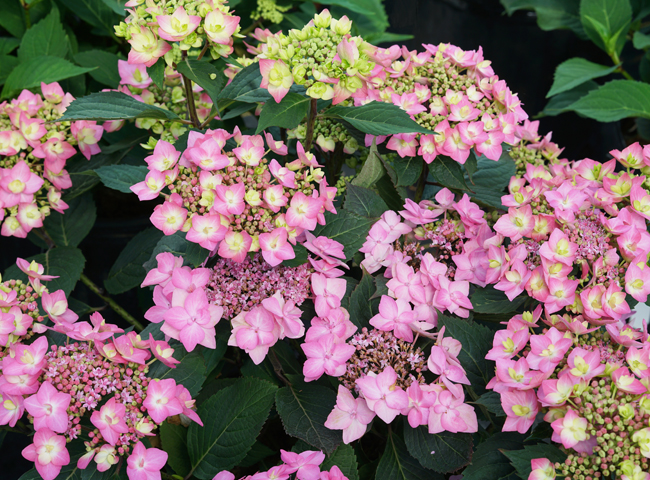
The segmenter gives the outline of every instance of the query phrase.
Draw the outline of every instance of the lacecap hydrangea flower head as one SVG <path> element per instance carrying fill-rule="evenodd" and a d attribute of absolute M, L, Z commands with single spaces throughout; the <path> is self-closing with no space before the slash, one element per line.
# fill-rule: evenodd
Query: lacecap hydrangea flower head
<path fill-rule="evenodd" d="M 198 49 L 207 49 L 214 59 L 228 56 L 233 50 L 233 37 L 240 30 L 239 23 L 240 17 L 233 15 L 225 0 L 130 0 L 126 4 L 129 15 L 126 20 L 115 27 L 116 36 L 127 39 L 131 47 L 128 57 L 129 64 L 141 64 L 148 67 L 152 66 L 163 55 L 169 65 L 180 59 L 182 54 L 193 48 Z"/>
<path fill-rule="evenodd" d="M 168 236 L 180 230 L 188 233 L 186 239 L 235 262 L 243 262 L 249 252 L 261 251 L 264 260 L 272 266 L 295 257 L 293 246 L 300 235 L 325 223 L 324 211 L 336 212 L 332 202 L 336 191 L 336 187 L 328 187 L 324 174 L 311 153 L 305 151 L 300 143 L 297 147 L 298 158 L 283 165 L 273 158 L 267 158 L 270 152 L 287 156 L 287 146 L 274 140 L 270 134 L 249 136 L 241 134 L 238 129 L 232 134 L 220 129 L 204 133 L 190 132 L 187 149 L 180 153 L 169 142 L 159 140 L 152 155 L 146 158 L 149 170 L 146 179 L 130 188 L 144 201 L 163 195 L 166 202 L 155 207 L 150 221 Z"/>
<path fill-rule="evenodd" d="M 77 153 L 76 146 L 87 159 L 100 152 L 99 142 L 104 129 L 93 121 L 56 122 L 74 99 L 69 93 L 65 93 L 57 82 L 49 84 L 41 83 L 41 95 L 24 89 L 17 98 L 0 103 L 0 221 L 4 220 L 0 232 L 4 236 L 13 236 L 25 238 L 32 229 L 42 227 L 44 218 L 53 210 L 62 213 L 69 207 L 61 198 L 62 191 L 72 186 L 71 178 L 65 169 L 67 160 Z"/>
<path fill-rule="evenodd" d="M 356 106 L 373 101 L 389 102 L 401 107 L 421 126 L 430 130 L 431 134 L 397 134 L 390 136 L 386 146 L 403 157 L 422 156 L 427 163 L 431 163 L 438 155 L 447 156 L 462 164 L 466 162 L 471 150 L 492 160 L 498 160 L 502 152 L 502 143 L 514 144 L 518 141 L 515 135 L 517 125 L 528 118 L 521 106 L 520 100 L 494 72 L 489 61 L 484 59 L 482 49 L 465 51 L 452 44 L 424 45 L 425 51 L 419 52 L 393 46 L 387 49 L 375 49 L 371 57 L 377 64 L 367 79 L 366 87 L 356 94 L 354 100 Z M 377 137 L 376 144 L 382 143 L 387 137 Z M 372 144 L 372 137 L 367 135 L 366 144 Z"/>
<path fill-rule="evenodd" d="M 61 290 L 50 293 L 42 283 L 57 277 L 44 275 L 42 265 L 18 259 L 17 264 L 29 278 L 29 286 L 13 279 L 0 284 L 0 344 L 0 424 L 13 427 L 26 413 L 36 432 L 32 444 L 23 450 L 23 457 L 34 462 L 36 469 L 44 480 L 53 480 L 70 460 L 67 444 L 72 441 L 83 441 L 87 453 L 77 460 L 77 467 L 84 470 L 93 460 L 99 473 L 106 471 L 119 462 L 127 463 L 126 469 L 129 479 L 136 479 L 140 456 L 155 458 L 149 469 L 155 473 L 165 465 L 167 454 L 157 449 L 146 449 L 141 442 L 142 437 L 153 435 L 156 428 L 168 417 L 182 414 L 199 423 L 200 419 L 193 410 L 194 402 L 188 390 L 171 379 L 159 380 L 148 376 L 151 363 L 159 361 L 169 368 L 175 368 L 174 350 L 166 341 L 154 339 L 153 335 L 143 338 L 134 332 L 125 333 L 115 325 L 107 324 L 99 313 L 91 314 L 90 322 L 78 321 L 78 316 L 69 309 L 65 293 Z M 48 345 L 48 337 L 40 334 L 49 329 L 67 336 L 63 345 Z M 41 315 L 37 299 L 45 312 Z"/>
<path fill-rule="evenodd" d="M 403 212 L 387 211 L 373 226 L 361 251 L 367 256 L 361 264 L 368 273 L 379 273 L 387 279 L 388 294 L 381 296 L 378 312 L 360 332 L 350 320 L 348 312 L 335 300 L 345 293 L 345 281 L 339 278 L 328 278 L 320 288 L 322 298 L 317 297 L 315 303 L 317 318 L 313 319 L 302 346 L 307 358 L 303 371 L 306 381 L 317 381 L 323 374 L 338 377 L 340 382 L 336 406 L 325 424 L 328 428 L 343 430 L 344 442 L 349 443 L 364 435 L 368 424 L 377 416 L 389 424 L 399 415 L 406 415 L 410 426 L 428 425 L 430 432 L 475 432 L 478 427 L 474 409 L 465 403 L 462 384 L 470 384 L 458 359 L 461 343 L 444 335 L 444 328 L 432 333 L 437 324 L 437 309 L 467 317 L 472 305 L 468 298 L 470 282 L 484 286 L 487 263 L 487 245 L 496 235 L 489 228 L 482 212 L 465 196 L 458 202 L 449 190 L 442 190 L 434 201 L 424 201 L 418 204 L 408 199 Z M 428 356 L 416 343 L 419 337 L 432 338 L 435 342 Z"/>
<path fill-rule="evenodd" d="M 650 270 L 647 265 L 650 241 L 646 220 L 650 219 L 650 197 L 644 172 L 648 167 L 647 150 L 635 143 L 621 152 L 612 150 L 613 159 L 602 164 L 589 159 L 574 162 L 560 161 L 550 165 L 527 164 L 523 177 L 512 177 L 509 187 L 510 194 L 503 197 L 502 202 L 509 210 L 493 226 L 504 240 L 491 246 L 489 252 L 489 283 L 496 283 L 495 288 L 504 291 L 511 300 L 523 292 L 541 303 L 554 323 L 567 323 L 566 318 L 575 319 L 575 314 L 594 325 L 615 324 L 630 314 L 629 296 L 640 302 L 645 302 L 650 291 Z M 616 162 L 620 163 L 627 169 L 615 172 Z M 573 314 L 563 318 L 564 313 Z M 577 322 L 575 328 L 582 329 Z"/>
<path fill-rule="evenodd" d="M 486 358 L 496 361 L 496 375 L 487 386 L 499 393 L 506 418 L 502 431 L 516 431 L 523 434 L 530 430 L 540 412 L 544 413 L 544 421 L 549 423 L 553 431 L 552 442 L 562 446 L 568 457 L 564 462 L 554 464 L 547 459 L 533 459 L 530 480 L 562 478 L 608 478 L 613 474 L 618 478 L 647 480 L 650 467 L 650 345 L 645 321 L 642 328 L 635 328 L 623 322 L 600 327 L 573 317 L 568 325 L 582 325 L 580 329 L 566 327 L 568 323 L 555 324 L 542 315 L 542 306 L 533 311 L 512 317 L 507 323 L 507 329 L 496 332 L 492 349 Z"/>
<path fill-rule="evenodd" d="M 186 116 L 187 110 L 187 102 L 186 93 L 181 75 L 170 67 L 165 67 L 164 84 L 160 87 L 154 84 L 144 65 L 140 64 L 131 64 L 123 60 L 118 60 L 118 68 L 121 80 L 118 90 L 146 104 L 165 109 L 173 112 L 182 118 Z M 142 145 L 145 149 L 153 149 L 158 139 L 173 143 L 188 129 L 182 123 L 168 120 L 149 118 L 139 118 L 134 121 L 137 128 L 151 131 L 157 138 L 151 137 L 147 143 Z M 194 103 L 199 121 L 204 122 L 210 114 L 213 104 L 210 98 L 199 85 L 194 83 L 193 88 Z M 125 124 L 125 120 L 104 121 L 104 129 L 111 132 L 119 130 Z"/>

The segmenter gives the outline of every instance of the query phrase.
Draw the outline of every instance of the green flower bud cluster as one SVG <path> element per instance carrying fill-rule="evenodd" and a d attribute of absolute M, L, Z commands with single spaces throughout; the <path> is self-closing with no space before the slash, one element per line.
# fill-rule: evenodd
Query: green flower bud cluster
<path fill-rule="evenodd" d="M 562 151 L 557 144 L 550 142 L 550 133 L 549 138 L 541 141 L 539 137 L 536 138 L 535 143 L 525 139 L 521 139 L 517 144 L 513 145 L 510 151 L 510 156 L 515 161 L 516 167 L 516 177 L 521 178 L 526 172 L 526 167 L 529 163 L 534 166 L 551 165 L 557 163 L 559 155 Z"/>
<path fill-rule="evenodd" d="M 277 24 L 281 23 L 284 19 L 284 13 L 290 10 L 291 6 L 278 6 L 275 0 L 257 0 L 257 9 L 251 13 L 251 19 L 256 20 L 263 19 L 271 22 Z"/>
<path fill-rule="evenodd" d="M 284 61 L 292 73 L 294 82 L 308 89 L 307 94 L 313 98 L 331 99 L 334 95 L 333 80 L 338 80 L 337 88 L 353 93 L 364 86 L 365 78 L 370 75 L 375 65 L 364 52 L 371 47 L 360 37 L 350 37 L 352 23 L 346 16 L 338 20 L 332 18 L 327 10 L 315 16 L 313 21 L 306 25 L 301 30 L 293 29 L 286 35 L 282 32 L 267 38 L 265 43 L 261 46 L 262 53 L 260 58 Z M 350 49 L 350 55 L 337 55 L 337 48 L 343 40 L 353 43 L 354 47 Z"/>
<path fill-rule="evenodd" d="M 341 175 L 337 181 L 336 185 L 335 185 L 337 189 L 337 193 L 336 196 L 338 197 L 344 195 L 346 191 L 347 183 L 350 183 L 355 177 L 355 175 L 345 176 Z"/>

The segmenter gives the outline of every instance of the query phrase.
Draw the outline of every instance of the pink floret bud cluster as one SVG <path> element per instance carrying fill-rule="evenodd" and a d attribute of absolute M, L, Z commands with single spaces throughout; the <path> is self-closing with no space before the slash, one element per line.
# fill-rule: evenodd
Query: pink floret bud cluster
<path fill-rule="evenodd" d="M 169 67 L 165 68 L 163 80 L 163 85 L 155 85 L 145 66 L 141 64 L 131 64 L 123 60 L 118 60 L 118 69 L 120 77 L 120 84 L 117 90 L 143 103 L 170 111 L 182 118 L 187 115 L 187 97 L 181 74 Z M 136 128 L 148 130 L 163 140 L 173 143 L 188 129 L 178 121 L 150 118 L 139 118 L 135 120 Z M 198 84 L 192 83 L 194 103 L 199 121 L 204 122 L 210 114 L 213 104 L 212 100 Z M 107 132 L 113 132 L 122 128 L 126 124 L 125 120 L 104 121 L 103 126 Z M 154 149 L 155 141 L 152 136 L 147 143 L 142 145 L 145 149 Z"/>
<path fill-rule="evenodd" d="M 282 155 L 287 155 L 287 146 L 266 133 L 267 150 L 262 136 L 242 135 L 237 128 L 233 134 L 221 130 L 208 130 L 205 134 L 190 132 L 187 149 L 181 154 L 168 142 L 158 141 L 152 155 L 146 158 L 149 170 L 145 180 L 130 188 L 142 200 L 151 200 L 163 194 L 166 202 L 156 206 L 151 217 L 151 222 L 167 236 L 179 231 L 187 232 L 186 239 L 235 262 L 243 262 L 249 252 L 260 251 L 265 261 L 274 267 L 285 260 L 296 258 L 293 246 L 301 235 L 325 224 L 325 211 L 337 213 L 332 202 L 337 191 L 336 187 L 328 187 L 325 177 L 313 155 L 305 151 L 299 142 L 297 148 L 299 158 L 282 166 L 275 158 L 269 162 L 266 156 L 269 150 Z M 224 149 L 230 140 L 237 146 L 227 153 Z"/>
<path fill-rule="evenodd" d="M 280 449 L 282 464 L 269 468 L 269 470 L 242 477 L 238 480 L 290 480 L 288 479 L 297 480 L 348 480 L 338 466 L 334 465 L 329 470 L 321 469 L 322 464 L 326 457 L 324 453 L 320 451 L 313 451 L 307 450 L 299 453 L 287 451 Z M 223 470 L 216 475 L 212 480 L 236 480 L 235 475 L 228 471 Z"/>
<path fill-rule="evenodd" d="M 65 169 L 67 160 L 77 153 L 75 145 L 87 159 L 101 151 L 98 144 L 104 130 L 93 121 L 56 122 L 64 113 L 67 107 L 74 99 L 69 93 L 65 93 L 57 82 L 49 84 L 41 83 L 41 95 L 24 89 L 16 99 L 0 103 L 0 221 L 4 220 L 0 232 L 4 236 L 13 236 L 25 238 L 32 229 L 43 227 L 43 220 L 54 210 L 62 214 L 69 206 L 61 199 L 62 191 L 72 186 L 70 176 Z"/>
<path fill-rule="evenodd" d="M 238 34 L 240 17 L 233 15 L 224 0 L 178 0 L 172 3 L 155 0 L 129 0 L 125 5 L 129 14 L 125 20 L 115 27 L 116 36 L 125 38 L 131 46 L 127 60 L 131 64 L 140 64 L 151 68 L 162 56 L 171 63 L 176 56 L 193 48 L 208 48 L 213 58 L 226 57 L 233 52 L 233 36 Z"/>
<path fill-rule="evenodd" d="M 615 323 L 631 313 L 626 295 L 644 303 L 650 291 L 650 270 L 647 265 L 647 257 L 650 250 L 650 235 L 647 230 L 647 221 L 650 217 L 650 195 L 643 172 L 650 164 L 650 158 L 637 143 L 621 151 L 611 151 L 614 159 L 602 164 L 589 159 L 573 162 L 561 161 L 548 165 L 527 164 L 524 177 L 512 177 L 509 186 L 510 194 L 501 198 L 509 212 L 499 218 L 494 227 L 502 240 L 490 246 L 489 253 L 488 283 L 495 283 L 495 288 L 504 291 L 511 301 L 525 290 L 527 295 L 542 303 L 547 314 L 569 312 L 580 315 L 593 325 Z M 623 171 L 614 172 L 617 161 L 627 168 Z"/>
<path fill-rule="evenodd" d="M 439 155 L 447 156 L 464 165 L 473 149 L 477 156 L 483 155 L 492 160 L 498 160 L 502 153 L 502 143 L 515 144 L 518 140 L 516 134 L 516 126 L 528 118 L 517 95 L 512 92 L 504 81 L 494 74 L 490 61 L 484 59 L 482 49 L 467 51 L 450 44 L 424 45 L 425 51 L 419 52 L 395 45 L 387 49 L 378 49 L 370 56 L 377 63 L 369 78 L 365 89 L 354 95 L 355 106 L 374 101 L 393 103 L 408 113 L 412 119 L 426 129 L 431 130 L 431 134 L 403 133 L 390 136 L 386 148 L 397 152 L 402 158 L 420 156 L 429 164 Z M 374 139 L 378 145 L 386 140 L 386 136 L 374 137 L 368 135 L 365 140 L 368 147 Z"/>
<path fill-rule="evenodd" d="M 471 284 L 483 287 L 491 281 L 488 275 L 488 253 L 492 245 L 499 241 L 499 237 L 490 228 L 484 212 L 465 195 L 456 202 L 454 194 L 447 189 L 442 189 L 433 200 L 423 200 L 419 204 L 407 199 L 403 210 L 398 213 L 391 211 L 385 212 L 379 221 L 373 225 L 364 244 L 360 250 L 366 255 L 361 264 L 369 273 L 379 272 L 387 279 L 388 295 L 383 296 L 380 305 L 380 314 L 385 308 L 386 316 L 375 317 L 373 326 L 382 330 L 393 331 L 396 337 L 411 341 L 414 333 L 429 330 L 437 325 L 437 311 L 448 312 L 466 318 L 473 307 L 468 297 Z"/>
<path fill-rule="evenodd" d="M 557 322 L 549 315 L 542 316 L 544 310 L 540 304 L 534 311 L 514 316 L 507 323 L 507 328 L 495 334 L 493 347 L 485 358 L 496 361 L 496 374 L 487 387 L 499 393 L 506 418 L 503 431 L 516 431 L 523 434 L 530 430 L 540 411 L 553 430 L 552 441 L 561 446 L 569 457 L 563 462 L 553 464 L 547 459 L 533 459 L 530 480 L 549 480 L 556 477 L 593 479 L 610 477 L 647 480 L 650 467 L 650 344 L 645 324 L 637 329 L 623 322 L 592 328 L 580 317 L 564 318 L 565 322 Z M 579 323 L 583 329 L 566 327 Z"/>

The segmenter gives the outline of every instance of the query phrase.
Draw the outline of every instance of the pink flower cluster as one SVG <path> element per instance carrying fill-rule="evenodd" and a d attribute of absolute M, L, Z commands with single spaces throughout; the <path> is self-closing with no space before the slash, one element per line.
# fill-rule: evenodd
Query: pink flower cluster
<path fill-rule="evenodd" d="M 515 134 L 517 125 L 528 118 L 517 95 L 512 93 L 505 82 L 495 75 L 489 61 L 484 59 L 482 49 L 465 51 L 453 44 L 424 45 L 425 51 L 420 53 L 395 45 L 387 49 L 378 49 L 369 56 L 377 63 L 367 83 L 367 88 L 354 94 L 355 105 L 361 105 L 375 100 L 392 103 L 402 108 L 420 125 L 432 131 L 432 134 L 397 134 L 390 137 L 386 148 L 397 152 L 401 157 L 421 156 L 429 164 L 439 155 L 447 156 L 462 164 L 468 159 L 471 150 L 492 160 L 498 160 L 502 152 L 501 143 L 515 144 L 517 140 Z M 373 137 L 368 135 L 366 139 L 367 146 L 371 145 Z M 378 137 L 375 142 L 382 143 L 386 137 Z"/>
<path fill-rule="evenodd" d="M 437 311 L 446 311 L 467 318 L 472 305 L 468 297 L 471 283 L 480 286 L 490 283 L 488 251 L 500 239 L 489 227 L 483 211 L 465 195 L 458 202 L 448 189 L 442 189 L 435 197 L 435 201 L 425 200 L 417 204 L 407 198 L 404 209 L 398 214 L 392 211 L 385 212 L 379 221 L 373 225 L 361 250 L 366 255 L 361 265 L 371 274 L 385 267 L 383 274 L 387 281 L 389 296 L 383 297 L 380 306 L 380 314 L 373 319 L 373 326 L 382 330 L 391 331 L 399 338 L 411 341 L 414 332 L 421 332 L 433 328 L 437 322 Z"/>
<path fill-rule="evenodd" d="M 65 443 L 82 437 L 82 418 L 87 417 L 95 429 L 88 430 L 84 441 L 88 453 L 79 460 L 78 467 L 84 469 L 94 457 L 99 472 L 106 471 L 144 437 L 149 434 L 169 416 L 182 414 L 201 424 L 200 419 L 193 410 L 194 403 L 188 390 L 171 379 L 153 380 L 146 375 L 153 360 L 158 360 L 172 369 L 179 362 L 173 358 L 173 350 L 166 341 L 142 338 L 134 332 L 118 335 L 124 331 L 106 322 L 98 312 L 91 314 L 90 322 L 78 321 L 78 316 L 70 310 L 63 290 L 50 293 L 41 281 L 46 282 L 56 277 L 45 275 L 43 266 L 18 259 L 17 265 L 29 278 L 29 286 L 15 280 L 8 280 L 0 285 L 0 345 L 0 398 L 0 424 L 14 427 L 26 412 L 36 431 L 33 444 L 24 450 L 23 455 L 35 463 L 36 469 L 45 480 L 53 480 L 70 459 Z M 67 335 L 68 344 L 48 346 L 47 336 L 35 337 L 48 329 Z M 47 327 L 45 318 L 40 314 L 37 298 L 53 326 Z"/>
<path fill-rule="evenodd" d="M 569 329 L 566 323 L 554 323 L 548 314 L 542 318 L 547 327 L 538 325 L 543 310 L 540 305 L 535 311 L 517 315 L 507 322 L 507 329 L 496 332 L 492 348 L 486 358 L 496 361 L 496 375 L 487 386 L 500 394 L 502 406 L 507 416 L 503 430 L 524 433 L 530 429 L 540 411 L 545 412 L 544 420 L 552 425 L 553 432 L 552 441 L 561 444 L 570 455 L 564 464 L 553 464 L 544 459 L 535 460 L 530 480 L 555 479 L 556 469 L 561 476 L 582 475 L 586 478 L 607 477 L 615 471 L 617 479 L 627 471 L 649 472 L 650 467 L 650 344 L 645 323 L 640 330 L 621 322 L 607 325 L 605 332 L 602 327 Z M 587 327 L 578 317 L 567 324 L 577 323 Z M 627 477 L 648 480 L 649 475 Z"/>
<path fill-rule="evenodd" d="M 270 266 L 259 253 L 238 263 L 228 259 L 219 259 L 213 268 L 198 268 L 182 267 L 182 257 L 176 257 L 169 253 L 162 253 L 157 256 L 158 266 L 149 272 L 141 286 L 155 285 L 153 297 L 155 306 L 147 311 L 144 317 L 155 323 L 163 322 L 161 329 L 167 335 L 180 341 L 190 352 L 198 343 L 212 349 L 216 344 L 214 325 L 224 316 L 232 325 L 232 333 L 228 344 L 246 350 L 255 364 L 261 363 L 276 342 L 285 338 L 297 339 L 303 337 L 305 330 L 301 318 L 302 311 L 298 308 L 312 293 L 326 297 L 328 302 L 335 303 L 328 297 L 334 293 L 342 298 L 345 291 L 345 280 L 341 280 L 344 289 L 333 290 L 327 276 L 340 271 L 334 267 L 341 263 L 330 256 L 345 258 L 341 245 L 324 237 L 314 237 L 309 232 L 305 246 L 318 258 L 309 258 L 310 263 L 298 267 Z M 318 312 L 321 304 L 317 296 L 316 301 Z"/>
<path fill-rule="evenodd" d="M 650 251 L 650 238 L 646 222 L 650 217 L 650 195 L 646 186 L 646 176 L 634 173 L 637 168 L 645 169 L 650 163 L 650 158 L 637 143 L 620 152 L 611 151 L 615 158 L 603 164 L 587 159 L 575 162 L 559 161 L 549 166 L 527 164 L 524 178 L 512 177 L 509 187 L 510 194 L 501 198 L 509 212 L 500 218 L 493 227 L 503 240 L 508 239 L 508 246 L 496 241 L 489 249 L 488 283 L 496 283 L 495 288 L 504 291 L 511 300 L 526 290 L 527 294 L 543 304 L 547 313 L 551 314 L 565 310 L 581 315 L 595 325 L 614 323 L 631 312 L 625 294 L 645 303 L 650 289 L 650 270 L 647 266 L 647 256 Z M 628 171 L 615 172 L 617 159 Z"/>
<path fill-rule="evenodd" d="M 129 16 L 115 28 L 116 34 L 126 39 L 131 46 L 128 58 L 129 64 L 140 64 L 150 67 L 161 57 L 171 55 L 172 60 L 176 52 L 186 51 L 194 47 L 209 47 L 213 58 L 226 57 L 233 51 L 233 37 L 239 30 L 239 17 L 232 15 L 224 1 L 202 0 L 197 1 L 179 0 L 169 4 L 152 2 L 141 0 L 129 0 L 126 5 Z"/>
<path fill-rule="evenodd" d="M 66 161 L 76 153 L 75 144 L 87 159 L 101 151 L 98 144 L 104 130 L 93 121 L 78 121 L 67 124 L 55 123 L 74 99 L 69 93 L 65 93 L 57 82 L 49 84 L 40 83 L 42 96 L 24 89 L 16 99 L 0 103 L 0 221 L 4 219 L 0 233 L 4 236 L 13 236 L 25 238 L 32 229 L 42 227 L 44 218 L 49 215 L 52 209 L 61 213 L 69 207 L 61 199 L 62 190 L 72 187 L 69 174 L 65 169 Z"/>
<path fill-rule="evenodd" d="M 335 465 L 331 467 L 329 471 L 319 468 L 325 459 L 325 454 L 320 451 L 304 451 L 300 453 L 286 451 L 281 449 L 281 456 L 282 464 L 277 466 L 271 467 L 268 471 L 260 472 L 240 478 L 240 480 L 287 480 L 295 474 L 295 480 L 349 480 L 341 471 L 339 467 Z M 235 475 L 227 471 L 220 471 L 212 480 L 235 480 Z"/>
<path fill-rule="evenodd" d="M 389 425 L 398 415 L 406 416 L 411 427 L 416 428 L 421 425 L 428 425 L 429 433 L 450 432 L 475 432 L 479 429 L 474 408 L 464 403 L 464 392 L 461 384 L 470 384 L 457 357 L 462 347 L 460 342 L 444 335 L 444 328 L 437 334 L 431 336 L 437 340 L 427 361 L 419 348 L 415 349 L 414 342 L 406 342 L 380 330 L 369 331 L 365 328 L 346 343 L 338 343 L 340 350 L 352 349 L 351 357 L 339 372 L 332 372 L 342 376 L 343 385 L 339 385 L 336 405 L 325 423 L 326 427 L 335 430 L 343 430 L 343 443 L 349 443 L 362 437 L 366 433 L 367 425 L 377 416 Z M 427 384 L 421 374 L 427 370 L 438 376 L 435 381 Z M 330 334 L 319 338 L 320 344 L 325 345 L 337 340 Z"/>
<path fill-rule="evenodd" d="M 146 158 L 149 169 L 146 179 L 130 188 L 142 200 L 155 199 L 167 187 L 171 194 L 163 194 L 166 200 L 163 204 L 156 206 L 151 217 L 151 222 L 168 236 L 180 230 L 188 233 L 186 239 L 235 262 L 243 262 L 249 252 L 261 251 L 263 257 L 272 267 L 296 256 L 292 246 L 301 234 L 325 223 L 324 211 L 336 212 L 332 201 L 338 189 L 329 186 L 313 155 L 305 151 L 299 142 L 298 149 L 299 158 L 283 166 L 275 158 L 268 162 L 263 137 L 242 135 L 237 128 L 234 134 L 221 130 L 208 130 L 205 134 L 190 132 L 188 147 L 181 155 L 169 142 L 159 141 L 152 155 Z M 267 148 L 281 155 L 287 155 L 287 146 L 266 133 Z M 238 146 L 227 152 L 223 149 L 231 138 Z"/>
<path fill-rule="evenodd" d="M 126 61 L 118 60 L 118 68 L 121 80 L 118 90 L 146 104 L 156 106 L 174 112 L 181 118 L 187 115 L 187 98 L 181 75 L 169 67 L 165 69 L 163 86 L 156 86 L 149 75 L 145 66 L 141 64 L 131 64 Z M 149 118 L 137 118 L 134 125 L 141 129 L 150 130 L 164 140 L 172 143 L 188 129 L 181 123 L 168 120 Z M 199 121 L 204 122 L 210 114 L 213 105 L 211 99 L 198 84 L 193 83 L 193 90 L 194 103 Z M 105 130 L 111 132 L 119 130 L 125 124 L 125 120 L 104 121 L 103 126 Z M 142 145 L 146 148 L 154 148 L 149 146 L 153 139 L 149 139 L 149 143 Z"/>

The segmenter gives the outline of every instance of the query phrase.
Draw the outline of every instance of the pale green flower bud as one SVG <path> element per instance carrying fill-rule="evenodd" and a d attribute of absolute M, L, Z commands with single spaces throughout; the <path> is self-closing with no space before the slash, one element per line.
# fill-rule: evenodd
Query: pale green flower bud
<path fill-rule="evenodd" d="M 319 28 L 328 28 L 332 20 L 332 16 L 327 8 L 320 13 L 315 15 L 314 20 L 314 25 Z"/>
<path fill-rule="evenodd" d="M 334 32 L 340 35 L 346 35 L 351 32 L 352 22 L 347 16 L 342 16 L 339 20 L 333 19 L 331 21 L 330 29 Z"/>

